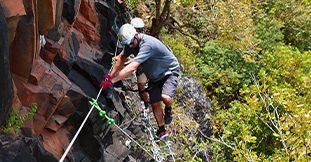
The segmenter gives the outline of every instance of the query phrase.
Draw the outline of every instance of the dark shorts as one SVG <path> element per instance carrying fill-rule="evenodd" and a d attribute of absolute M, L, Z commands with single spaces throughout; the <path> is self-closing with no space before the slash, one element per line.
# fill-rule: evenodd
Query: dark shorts
<path fill-rule="evenodd" d="M 175 97 L 178 84 L 178 75 L 168 75 L 164 77 L 164 78 L 157 82 L 151 82 L 149 81 L 148 85 L 148 89 L 150 101 L 151 104 L 162 100 L 162 93 L 171 97 Z"/>

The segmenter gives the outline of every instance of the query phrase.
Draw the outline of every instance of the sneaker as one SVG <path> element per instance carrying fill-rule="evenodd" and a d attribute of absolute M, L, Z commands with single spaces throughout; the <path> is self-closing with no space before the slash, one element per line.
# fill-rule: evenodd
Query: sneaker
<path fill-rule="evenodd" d="M 172 119 L 172 115 L 171 108 L 169 108 L 165 107 L 165 113 L 164 118 L 165 124 L 170 124 L 171 123 L 173 118 Z"/>
<path fill-rule="evenodd" d="M 156 135 L 154 138 L 155 142 L 158 142 L 162 140 L 167 140 L 168 136 L 169 135 L 165 132 L 167 131 L 161 131 L 157 130 Z"/>

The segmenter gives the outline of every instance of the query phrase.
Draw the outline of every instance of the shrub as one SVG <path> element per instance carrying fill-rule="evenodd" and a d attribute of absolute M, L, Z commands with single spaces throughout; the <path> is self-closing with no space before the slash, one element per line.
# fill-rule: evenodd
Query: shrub
<path fill-rule="evenodd" d="M 33 118 L 37 109 L 37 104 L 35 103 L 34 102 L 31 106 L 31 111 L 25 114 L 21 114 L 20 109 L 12 109 L 14 110 L 10 113 L 6 123 L 7 123 L 5 129 L 4 127 L 4 132 L 8 134 L 14 134 L 14 133 L 18 134 L 20 131 L 21 126 L 22 126 L 25 121 Z"/>
<path fill-rule="evenodd" d="M 209 96 L 216 97 L 219 102 L 221 107 L 227 107 L 230 102 L 236 99 L 239 95 L 239 90 L 243 84 L 247 84 L 250 83 L 249 73 L 256 73 L 256 64 L 252 62 L 248 62 L 247 60 L 243 58 L 239 51 L 229 44 L 224 44 L 214 41 L 212 41 L 207 43 L 205 47 L 202 51 L 202 53 L 198 59 L 198 63 L 199 69 L 198 77 L 201 78 L 203 84 L 206 89 Z"/>

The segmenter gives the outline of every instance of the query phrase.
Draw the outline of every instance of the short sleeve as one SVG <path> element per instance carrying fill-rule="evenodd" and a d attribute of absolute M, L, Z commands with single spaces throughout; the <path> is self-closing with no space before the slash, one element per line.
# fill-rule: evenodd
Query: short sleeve
<path fill-rule="evenodd" d="M 139 51 L 137 55 L 134 59 L 134 61 L 138 62 L 140 64 L 144 62 L 152 56 L 150 51 L 152 50 L 151 46 L 149 45 L 144 45 L 146 46 L 142 46 Z"/>

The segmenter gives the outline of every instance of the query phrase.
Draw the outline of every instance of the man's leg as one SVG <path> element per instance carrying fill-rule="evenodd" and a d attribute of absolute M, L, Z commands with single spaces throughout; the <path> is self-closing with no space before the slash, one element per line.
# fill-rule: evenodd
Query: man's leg
<path fill-rule="evenodd" d="M 145 89 L 145 84 L 141 83 L 138 83 L 138 87 L 139 95 L 141 99 L 144 103 L 146 107 L 147 108 L 149 104 L 149 97 L 148 93 Z"/>
<path fill-rule="evenodd" d="M 158 125 L 158 127 L 164 126 L 164 122 L 165 124 L 163 117 L 163 111 L 161 105 L 161 101 L 159 101 L 157 102 L 152 104 L 152 109 L 156 120 Z"/>
<path fill-rule="evenodd" d="M 147 82 L 147 78 L 145 74 L 141 71 L 138 71 L 137 73 L 136 71 L 137 83 L 139 94 L 139 95 L 141 99 L 144 103 L 145 104 L 145 108 L 148 108 L 149 106 L 149 97 L 148 93 L 145 89 L 145 86 Z"/>
<path fill-rule="evenodd" d="M 173 118 L 172 117 L 172 110 L 171 105 L 173 100 L 173 96 L 177 95 L 176 94 L 176 90 L 178 85 L 178 77 L 173 75 L 170 75 L 164 83 L 162 90 L 162 94 L 161 96 L 163 101 L 165 105 L 165 114 L 164 116 L 165 124 L 169 124 L 171 123 Z"/>
<path fill-rule="evenodd" d="M 156 134 L 158 138 L 154 139 L 157 140 L 158 140 L 167 136 L 167 134 L 165 128 L 165 122 L 163 116 L 163 111 L 161 103 L 162 100 L 161 95 L 162 90 L 162 86 L 161 82 L 157 83 L 150 83 L 149 81 L 149 93 L 150 101 L 154 115 L 158 125 L 158 129 Z"/>

